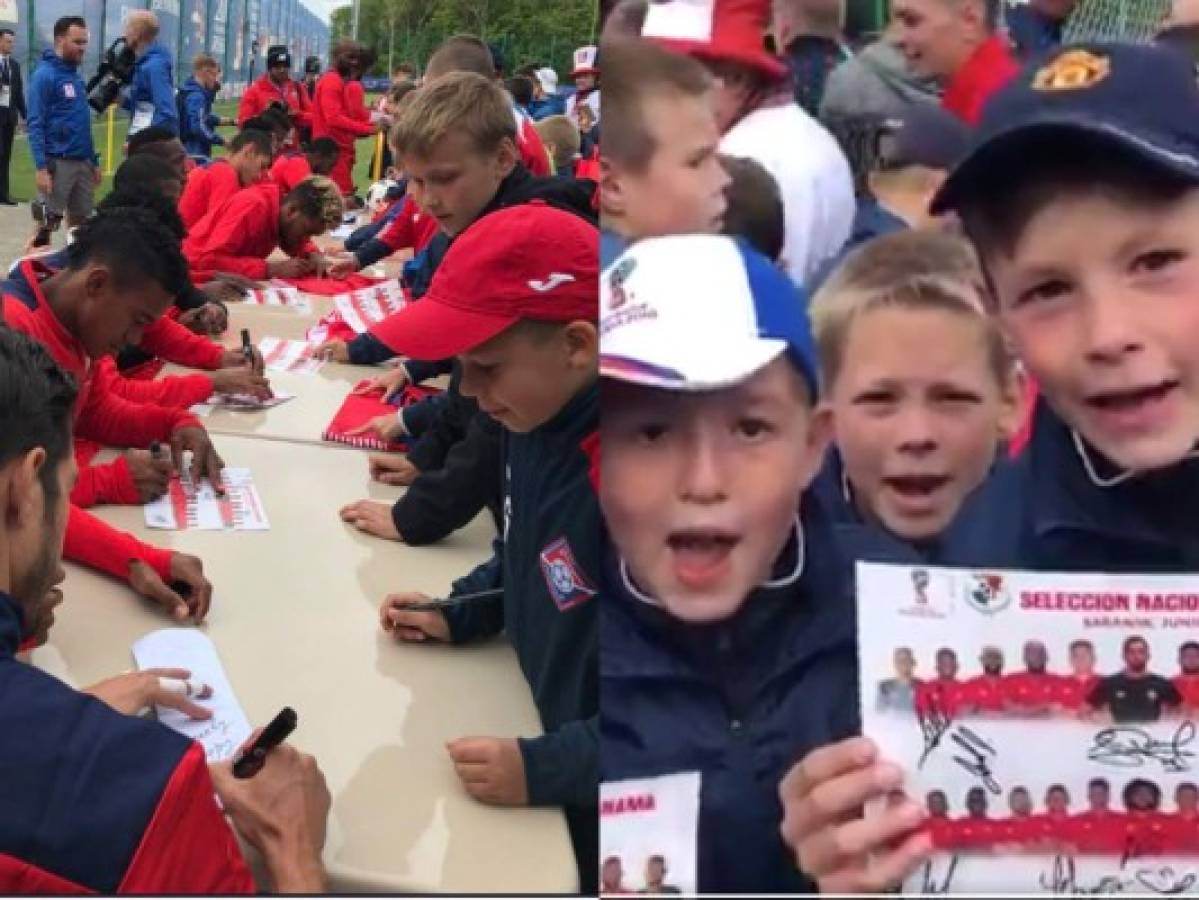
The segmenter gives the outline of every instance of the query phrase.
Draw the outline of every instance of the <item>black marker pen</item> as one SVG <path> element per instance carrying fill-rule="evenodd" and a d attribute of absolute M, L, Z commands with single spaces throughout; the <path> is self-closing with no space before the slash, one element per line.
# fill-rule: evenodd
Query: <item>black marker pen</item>
<path fill-rule="evenodd" d="M 267 754 L 282 743 L 296 728 L 298 721 L 297 713 L 291 707 L 284 707 L 280 713 L 267 725 L 255 742 L 233 762 L 233 773 L 236 778 L 243 779 L 252 777 L 258 773 L 264 764 Z"/>

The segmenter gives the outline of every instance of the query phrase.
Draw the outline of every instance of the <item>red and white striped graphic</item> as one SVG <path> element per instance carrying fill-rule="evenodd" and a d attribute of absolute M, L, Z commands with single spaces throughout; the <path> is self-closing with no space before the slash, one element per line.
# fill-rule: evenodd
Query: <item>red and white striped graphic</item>
<path fill-rule="evenodd" d="M 264 337 L 259 340 L 258 347 L 263 356 L 266 369 L 272 371 L 311 375 L 318 371 L 325 361 L 314 356 L 316 345 L 305 341 L 289 340 L 271 337 Z"/>
<path fill-rule="evenodd" d="M 335 309 L 340 315 L 342 320 L 358 334 L 366 332 L 370 327 L 404 308 L 408 301 L 404 290 L 398 281 L 388 281 L 375 286 L 358 290 L 350 293 L 337 295 L 333 298 Z"/>

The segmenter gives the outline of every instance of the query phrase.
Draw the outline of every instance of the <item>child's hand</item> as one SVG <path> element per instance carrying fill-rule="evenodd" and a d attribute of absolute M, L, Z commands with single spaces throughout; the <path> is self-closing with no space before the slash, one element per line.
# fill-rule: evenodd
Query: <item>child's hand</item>
<path fill-rule="evenodd" d="M 812 751 L 788 773 L 778 788 L 784 811 L 781 834 L 795 855 L 799 868 L 815 880 L 823 893 L 881 893 L 897 885 L 929 856 L 932 848 L 928 832 L 917 831 L 925 812 L 912 801 L 891 806 L 868 819 L 860 818 L 864 802 L 882 797 L 902 786 L 903 774 L 897 766 L 879 760 L 877 746 L 867 738 L 855 738 Z"/>
<path fill-rule="evenodd" d="M 366 379 L 354 388 L 353 394 L 368 395 L 381 391 L 385 401 L 389 402 L 395 394 L 404 388 L 408 382 L 408 374 L 404 366 L 397 366 L 396 368 L 379 375 Z"/>
<path fill-rule="evenodd" d="M 392 441 L 398 439 L 403 433 L 403 428 L 397 415 L 393 413 L 374 417 L 364 424 L 349 430 L 346 434 L 353 436 L 368 434 L 375 434 L 386 441 Z"/>
<path fill-rule="evenodd" d="M 340 340 L 330 340 L 320 345 L 315 352 L 315 357 L 339 363 L 349 363 L 350 360 L 347 342 Z"/>
<path fill-rule="evenodd" d="M 390 540 L 402 542 L 402 538 L 394 523 L 389 505 L 367 500 L 361 500 L 341 508 L 339 515 L 342 521 L 350 524 L 362 532 Z"/>
<path fill-rule="evenodd" d="M 393 633 L 397 639 L 412 642 L 422 642 L 431 639 L 446 642 L 450 640 L 449 626 L 442 611 L 410 611 L 405 608 L 414 604 L 426 602 L 430 599 L 427 595 L 414 592 L 388 595 L 380 609 L 380 617 L 383 630 Z"/>
<path fill-rule="evenodd" d="M 372 479 L 384 484 L 400 486 L 410 486 L 420 474 L 420 470 L 403 455 L 390 455 L 372 454 L 369 459 L 370 473 Z"/>
<path fill-rule="evenodd" d="M 464 737 L 448 743 L 446 748 L 454 762 L 456 771 L 467 792 L 478 801 L 495 805 L 520 806 L 529 804 L 523 757 L 516 739 L 488 737 Z"/>

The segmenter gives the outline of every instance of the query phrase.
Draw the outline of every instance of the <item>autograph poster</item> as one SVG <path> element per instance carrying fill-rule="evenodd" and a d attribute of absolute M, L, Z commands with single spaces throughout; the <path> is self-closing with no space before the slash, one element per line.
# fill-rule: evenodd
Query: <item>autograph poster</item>
<path fill-rule="evenodd" d="M 859 564 L 857 571 L 863 727 L 888 759 L 905 768 L 907 795 L 924 804 L 936 856 L 904 886 L 907 893 L 1009 892 L 1090 893 L 1199 893 L 1199 637 L 1199 577 L 1078 575 L 945 569 Z"/>

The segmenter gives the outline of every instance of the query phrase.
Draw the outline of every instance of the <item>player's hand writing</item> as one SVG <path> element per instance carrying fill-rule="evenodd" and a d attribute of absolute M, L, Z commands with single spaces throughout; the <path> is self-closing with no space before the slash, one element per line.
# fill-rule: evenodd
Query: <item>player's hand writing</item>
<path fill-rule="evenodd" d="M 268 263 L 268 276 L 272 278 L 299 278 L 314 274 L 316 265 L 308 258 L 289 258 L 285 260 L 272 261 Z"/>
<path fill-rule="evenodd" d="M 93 695 L 115 710 L 126 715 L 137 715 L 150 706 L 155 705 L 179 710 L 195 721 L 211 718 L 212 711 L 197 704 L 185 694 L 165 687 L 160 679 L 188 680 L 192 674 L 187 669 L 165 668 L 156 668 L 135 672 L 129 672 L 104 680 L 82 691 Z M 211 696 L 211 687 L 196 685 L 201 689 L 198 695 L 201 699 Z"/>
<path fill-rule="evenodd" d="M 406 608 L 411 605 L 426 602 L 430 599 L 427 595 L 414 592 L 388 595 L 380 609 L 380 617 L 383 630 L 391 633 L 399 640 L 414 642 L 423 642 L 430 639 L 447 642 L 451 637 L 448 623 L 442 611 L 413 611 Z"/>
<path fill-rule="evenodd" d="M 925 816 L 921 807 L 912 801 L 886 807 L 867 819 L 860 816 L 863 804 L 902 787 L 903 775 L 901 769 L 880 759 L 876 745 L 867 738 L 855 738 L 812 751 L 785 776 L 778 791 L 785 811 L 780 833 L 795 855 L 798 867 L 815 880 L 823 893 L 882 893 L 898 884 L 929 856 L 932 848 L 928 832 L 916 831 Z"/>
<path fill-rule="evenodd" d="M 233 759 L 209 766 L 215 790 L 238 833 L 264 856 L 278 892 L 321 893 L 326 882 L 320 862 L 320 853 L 325 843 L 327 822 L 331 799 L 324 776 L 312 755 L 302 753 L 285 742 L 269 752 L 262 768 L 253 778 L 236 779 L 232 771 Z M 241 748 L 249 746 L 262 733 L 258 728 Z"/>
<path fill-rule="evenodd" d="M 523 757 L 516 739 L 489 737 L 464 737 L 450 742 L 446 745 L 458 775 L 466 791 L 477 800 L 488 804 L 511 806 L 528 805 L 528 796 Z"/>
<path fill-rule="evenodd" d="M 183 472 L 183 455 L 185 451 L 192 451 L 192 482 L 198 484 L 203 478 L 207 478 L 218 495 L 223 495 L 224 491 L 221 473 L 225 463 L 217 453 L 206 430 L 198 425 L 187 425 L 176 429 L 171 435 L 170 440 L 172 457 L 176 471 Z"/>
<path fill-rule="evenodd" d="M 252 363 L 248 365 L 245 354 L 240 348 L 235 350 L 228 350 L 223 353 L 221 359 L 221 368 L 247 368 L 260 375 L 264 373 L 265 369 L 264 359 L 260 350 L 256 347 L 251 347 Z"/>
<path fill-rule="evenodd" d="M 369 458 L 370 474 L 372 479 L 384 484 L 400 486 L 410 486 L 420 474 L 420 470 L 404 455 L 392 455 L 372 454 Z"/>
<path fill-rule="evenodd" d="M 154 457 L 148 450 L 132 449 L 125 452 L 125 461 L 142 503 L 147 503 L 162 496 L 167 492 L 173 467 L 169 459 Z"/>
<path fill-rule="evenodd" d="M 273 395 L 269 381 L 262 375 L 254 372 L 248 367 L 241 368 L 229 368 L 217 370 L 210 375 L 216 393 L 239 394 L 244 394 L 253 396 L 260 400 L 270 399 Z"/>
<path fill-rule="evenodd" d="M 389 505 L 367 500 L 361 500 L 343 507 L 339 512 L 341 520 L 353 526 L 360 531 L 389 540 L 402 541 L 402 537 L 394 523 Z"/>

